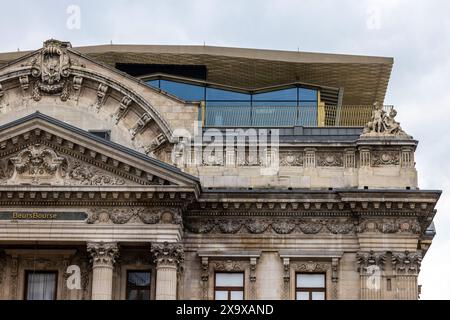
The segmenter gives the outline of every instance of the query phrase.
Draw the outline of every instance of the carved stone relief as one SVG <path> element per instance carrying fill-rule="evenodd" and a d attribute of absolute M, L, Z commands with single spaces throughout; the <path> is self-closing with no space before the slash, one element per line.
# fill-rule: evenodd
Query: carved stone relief
<path fill-rule="evenodd" d="M 162 243 L 154 243 L 151 248 L 151 252 L 154 258 L 154 261 L 157 265 L 157 267 L 161 265 L 167 265 L 181 267 L 184 261 L 184 252 L 183 245 L 179 243 L 173 243 L 166 242 Z"/>
<path fill-rule="evenodd" d="M 375 167 L 394 165 L 400 165 L 400 155 L 399 151 L 373 151 L 371 154 L 372 166 Z"/>
<path fill-rule="evenodd" d="M 362 219 L 356 229 L 356 232 L 360 233 L 364 232 L 368 232 L 393 233 L 399 233 L 403 232 L 415 234 L 420 234 L 422 230 L 420 224 L 417 219 L 411 218 L 380 218 L 376 219 Z"/>
<path fill-rule="evenodd" d="M 287 234 L 295 233 L 312 234 L 316 234 L 322 232 L 336 234 L 349 234 L 355 231 L 353 220 L 345 219 L 322 219 L 312 218 L 308 219 L 304 218 L 257 218 L 251 219 L 237 218 L 233 219 L 221 218 L 217 219 L 211 218 L 188 218 L 185 222 L 185 226 L 188 231 L 199 234 L 214 233 L 232 234 L 241 233 L 260 234 L 264 233 Z"/>
<path fill-rule="evenodd" d="M 324 153 L 319 151 L 316 155 L 316 162 L 317 166 L 322 167 L 342 167 L 344 166 L 344 162 L 343 153 L 333 152 L 328 152 Z"/>
<path fill-rule="evenodd" d="M 422 259 L 422 252 L 420 251 L 413 252 L 407 251 L 402 252 L 392 252 L 392 264 L 397 274 L 405 274 L 416 275 L 419 273 Z"/>
<path fill-rule="evenodd" d="M 50 39 L 52 40 L 45 41 L 43 48 L 38 56 L 33 59 L 31 63 L 31 76 L 37 80 L 33 83 L 32 98 L 38 102 L 41 98 L 41 94 L 51 94 L 49 95 L 59 94 L 62 101 L 66 101 L 69 97 L 69 88 L 67 79 L 71 73 L 69 71 L 71 63 L 67 49 L 71 45 L 68 43 Z"/>
<path fill-rule="evenodd" d="M 118 224 L 134 223 L 155 224 L 159 223 L 162 224 L 182 224 L 181 211 L 177 208 L 142 207 L 126 207 L 124 208 L 95 208 L 90 210 L 88 219 L 85 221 L 89 224 L 103 223 Z"/>

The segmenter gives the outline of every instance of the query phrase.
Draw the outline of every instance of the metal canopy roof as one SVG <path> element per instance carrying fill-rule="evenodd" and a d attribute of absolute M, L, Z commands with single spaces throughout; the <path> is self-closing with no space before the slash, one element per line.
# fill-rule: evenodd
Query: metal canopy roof
<path fill-rule="evenodd" d="M 254 89 L 266 86 L 273 86 L 286 83 L 301 82 L 344 89 L 342 104 L 351 105 L 371 105 L 376 101 L 383 103 L 393 63 L 393 58 L 334 54 L 237 48 L 206 46 L 137 45 L 99 45 L 95 46 L 74 47 L 73 50 L 89 56 L 99 62 L 113 66 L 118 63 L 205 65 L 208 70 L 208 81 L 226 85 Z M 13 52 L 0 54 L 0 66 L 20 57 L 29 52 Z"/>

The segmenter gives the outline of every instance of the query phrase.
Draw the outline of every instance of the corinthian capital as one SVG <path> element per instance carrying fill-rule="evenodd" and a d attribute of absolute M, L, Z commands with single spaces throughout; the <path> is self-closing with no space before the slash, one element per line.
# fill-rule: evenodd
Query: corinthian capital
<path fill-rule="evenodd" d="M 153 254 L 154 260 L 157 265 L 169 265 L 178 266 L 182 264 L 184 260 L 184 253 L 183 246 L 178 243 L 171 243 L 165 242 L 163 243 L 157 243 L 152 245 L 151 252 Z"/>
<path fill-rule="evenodd" d="M 381 271 L 384 267 L 386 258 L 386 253 L 384 252 L 375 252 L 372 250 L 368 252 L 358 252 L 356 256 L 359 267 L 360 268 L 358 268 L 360 272 L 365 272 L 374 273 L 372 272 L 376 270 L 370 270 L 373 268 L 379 268 Z"/>
<path fill-rule="evenodd" d="M 407 251 L 402 252 L 392 252 L 392 263 L 397 273 L 402 274 L 410 274 L 414 275 L 419 273 L 422 259 L 422 252 L 420 251 L 413 252 Z"/>
<path fill-rule="evenodd" d="M 98 265 L 102 265 L 113 266 L 115 260 L 118 256 L 119 252 L 119 248 L 117 243 L 113 242 L 107 242 L 109 243 L 101 242 L 91 242 L 87 244 L 87 250 L 90 255 L 92 259 L 91 260 L 94 266 Z"/>

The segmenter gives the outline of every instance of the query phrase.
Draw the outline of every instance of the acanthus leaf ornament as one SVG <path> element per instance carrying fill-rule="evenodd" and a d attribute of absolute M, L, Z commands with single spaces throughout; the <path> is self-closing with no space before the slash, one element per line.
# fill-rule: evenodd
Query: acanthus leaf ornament
<path fill-rule="evenodd" d="M 154 262 L 158 265 L 167 265 L 176 266 L 180 267 L 184 260 L 184 251 L 183 246 L 179 243 L 173 243 L 166 242 L 162 243 L 156 243 L 152 245 L 151 250 L 152 256 L 153 254 Z"/>
<path fill-rule="evenodd" d="M 119 248 L 117 243 L 113 242 L 87 242 L 87 250 L 91 257 L 91 261 L 92 261 L 94 265 L 100 265 L 113 266 L 119 254 Z"/>

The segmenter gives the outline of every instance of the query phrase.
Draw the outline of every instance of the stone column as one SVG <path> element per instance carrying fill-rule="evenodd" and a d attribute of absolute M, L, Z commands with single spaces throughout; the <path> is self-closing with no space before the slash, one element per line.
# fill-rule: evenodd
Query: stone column
<path fill-rule="evenodd" d="M 392 252 L 392 263 L 393 267 L 396 277 L 396 286 L 394 289 L 396 292 L 395 298 L 399 300 L 418 300 L 418 288 L 417 279 L 420 268 L 422 257 L 421 251 L 413 252 L 406 251 L 404 252 Z"/>
<path fill-rule="evenodd" d="M 109 243 L 99 242 L 87 243 L 87 250 L 91 257 L 93 273 L 92 286 L 92 300 L 112 300 L 113 267 L 119 251 L 117 243 L 113 242 Z"/>
<path fill-rule="evenodd" d="M 386 253 L 376 253 L 373 251 L 368 252 L 358 252 L 356 256 L 359 265 L 358 270 L 360 273 L 361 280 L 360 284 L 361 296 L 361 300 L 382 300 L 382 290 L 381 285 L 382 273 L 385 263 L 386 257 Z"/>
<path fill-rule="evenodd" d="M 154 257 L 154 261 L 156 264 L 156 300 L 177 300 L 177 272 L 180 268 L 184 260 L 184 253 L 182 245 L 178 243 L 172 243 L 164 242 L 163 244 L 159 243 L 152 245 L 151 251 Z"/>

